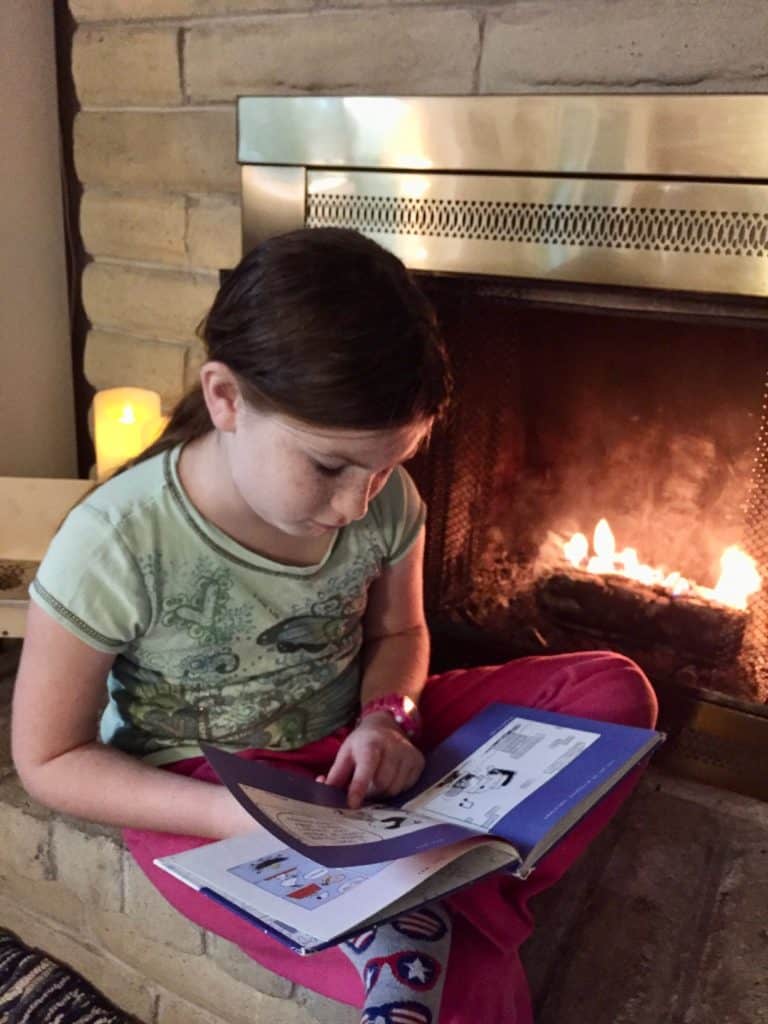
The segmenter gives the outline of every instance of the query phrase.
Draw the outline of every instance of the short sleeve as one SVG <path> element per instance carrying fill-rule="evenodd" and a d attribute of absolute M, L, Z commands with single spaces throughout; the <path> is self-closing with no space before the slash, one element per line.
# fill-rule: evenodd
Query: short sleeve
<path fill-rule="evenodd" d="M 426 507 L 412 479 L 405 469 L 397 466 L 385 487 L 372 504 L 372 508 L 385 548 L 385 563 L 391 565 L 397 562 L 407 554 L 421 531 L 426 518 Z"/>
<path fill-rule="evenodd" d="M 53 539 L 30 586 L 30 598 L 61 624 L 89 646 L 108 653 L 118 653 L 145 632 L 150 618 L 150 604 L 142 575 L 134 556 L 128 549 L 117 528 L 104 514 L 82 503 L 71 512 Z"/>

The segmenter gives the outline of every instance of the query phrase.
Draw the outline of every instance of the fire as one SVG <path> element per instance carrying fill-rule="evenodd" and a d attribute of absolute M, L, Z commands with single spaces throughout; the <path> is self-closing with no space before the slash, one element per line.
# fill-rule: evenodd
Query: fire
<path fill-rule="evenodd" d="M 615 537 L 606 519 L 600 519 L 594 531 L 591 555 L 589 542 L 583 533 L 575 533 L 563 546 L 564 555 L 572 565 L 591 573 L 621 575 L 648 585 L 660 586 L 675 596 L 694 595 L 739 609 L 746 610 L 748 597 L 757 592 L 761 586 L 761 579 L 754 560 L 737 546 L 727 548 L 720 559 L 721 573 L 715 588 L 704 587 L 686 578 L 680 572 L 670 572 L 641 563 L 636 549 L 629 546 L 617 552 Z"/>
<path fill-rule="evenodd" d="M 126 403 L 118 420 L 119 423 L 126 424 L 132 424 L 136 423 L 136 416 L 133 407 L 130 403 Z"/>

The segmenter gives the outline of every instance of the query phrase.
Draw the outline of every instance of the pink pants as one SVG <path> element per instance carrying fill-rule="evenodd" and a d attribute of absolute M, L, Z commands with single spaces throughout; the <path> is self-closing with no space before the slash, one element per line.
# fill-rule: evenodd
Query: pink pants
<path fill-rule="evenodd" d="M 643 769 L 636 769 L 614 789 L 541 862 L 525 882 L 501 874 L 482 881 L 446 900 L 453 914 L 453 936 L 439 1024 L 532 1024 L 532 1014 L 528 987 L 517 951 L 534 927 L 528 900 L 555 883 L 614 815 L 634 787 Z M 641 727 L 653 727 L 656 717 L 656 697 L 641 670 L 627 659 L 608 651 L 519 659 L 501 666 L 454 671 L 429 679 L 420 704 L 425 726 L 422 747 L 428 751 L 488 703 L 497 701 Z M 301 958 L 227 910 L 153 866 L 153 859 L 203 844 L 206 839 L 126 829 L 124 837 L 136 861 L 167 900 L 193 922 L 237 944 L 251 957 L 280 975 L 327 996 L 352 1005 L 363 1006 L 363 989 L 360 977 L 344 953 L 334 948 Z M 282 762 L 288 768 L 314 775 L 329 768 L 346 731 L 341 732 L 293 752 L 247 751 L 242 756 Z M 196 758 L 170 766 L 172 770 L 210 781 L 216 780 L 205 760 Z"/>

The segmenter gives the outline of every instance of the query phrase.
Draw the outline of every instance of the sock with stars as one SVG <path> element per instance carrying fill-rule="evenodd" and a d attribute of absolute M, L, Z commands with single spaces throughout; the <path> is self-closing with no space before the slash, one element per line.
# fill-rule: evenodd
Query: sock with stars
<path fill-rule="evenodd" d="M 360 1024 L 437 1024 L 451 939 L 451 921 L 447 909 L 440 904 L 407 912 L 391 922 L 370 929 L 341 944 L 341 948 L 358 970 L 364 984 L 366 995 Z"/>

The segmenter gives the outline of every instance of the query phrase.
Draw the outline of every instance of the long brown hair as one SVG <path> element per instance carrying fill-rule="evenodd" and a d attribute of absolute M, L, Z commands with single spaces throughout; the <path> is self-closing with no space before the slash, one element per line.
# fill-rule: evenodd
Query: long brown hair
<path fill-rule="evenodd" d="M 206 347 L 207 359 L 222 362 L 236 375 L 245 400 L 257 408 L 271 410 L 314 425 L 337 428 L 380 429 L 439 416 L 449 400 L 451 384 L 446 354 L 433 309 L 398 258 L 355 231 L 335 228 L 303 229 L 269 239 L 247 254 L 226 278 L 198 332 Z M 162 436 L 130 464 L 138 463 L 178 444 L 198 438 L 213 429 L 199 384 L 178 403 Z"/>

